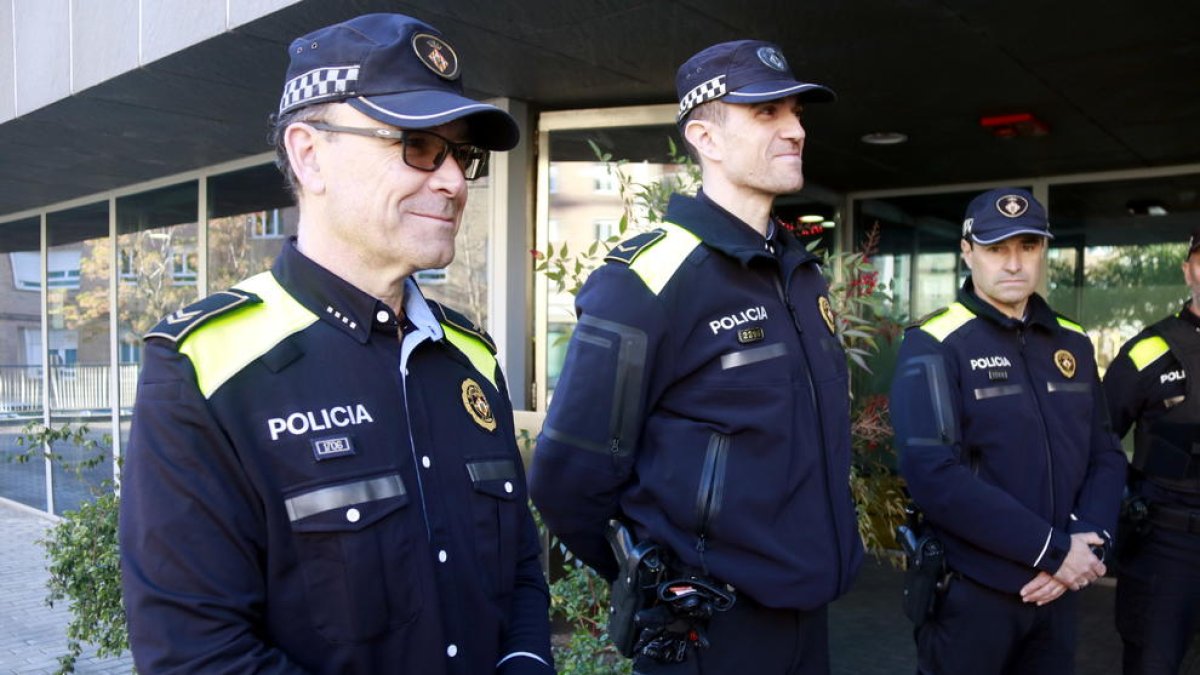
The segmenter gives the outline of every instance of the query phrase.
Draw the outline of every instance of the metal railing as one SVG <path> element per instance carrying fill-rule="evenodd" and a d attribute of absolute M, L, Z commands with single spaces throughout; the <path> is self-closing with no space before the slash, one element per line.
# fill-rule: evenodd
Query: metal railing
<path fill-rule="evenodd" d="M 50 366 L 48 379 L 49 403 L 51 411 L 96 411 L 110 409 L 109 383 L 111 365 L 83 365 Z M 42 366 L 0 365 L 0 413 L 28 414 L 41 411 L 43 404 L 43 370 Z M 122 409 L 130 409 L 134 404 L 139 364 L 123 364 L 118 367 L 120 400 L 119 404 Z"/>

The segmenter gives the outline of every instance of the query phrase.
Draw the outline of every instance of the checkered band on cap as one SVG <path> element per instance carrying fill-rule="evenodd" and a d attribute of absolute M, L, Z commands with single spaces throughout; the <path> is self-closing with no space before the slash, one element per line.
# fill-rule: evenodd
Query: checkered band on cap
<path fill-rule="evenodd" d="M 725 82 L 726 76 L 722 74 L 698 85 L 689 91 L 681 100 L 677 117 L 677 121 L 681 120 L 695 107 L 707 101 L 724 96 L 727 92 L 727 87 Z"/>
<path fill-rule="evenodd" d="M 317 68 L 291 79 L 286 83 L 280 103 L 279 112 L 282 114 L 303 106 L 329 99 L 343 99 L 354 95 L 358 80 L 359 65 L 337 67 Z"/>

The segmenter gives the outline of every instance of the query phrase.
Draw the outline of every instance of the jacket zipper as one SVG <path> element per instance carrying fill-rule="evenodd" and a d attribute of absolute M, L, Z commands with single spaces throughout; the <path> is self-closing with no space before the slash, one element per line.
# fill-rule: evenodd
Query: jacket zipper
<path fill-rule="evenodd" d="M 702 557 L 707 548 L 708 528 L 712 520 L 719 512 L 723 498 L 725 470 L 729 443 L 729 438 L 726 434 L 713 433 L 709 442 L 702 470 L 697 498 L 698 523 L 696 548 Z"/>
<path fill-rule="evenodd" d="M 837 588 L 841 588 L 843 565 L 842 554 L 842 544 L 836 518 L 836 504 L 834 504 L 829 474 L 829 461 L 826 450 L 823 415 L 813 380 L 812 363 L 804 342 L 804 330 L 788 294 L 791 278 L 790 274 L 783 284 L 780 279 L 783 275 L 782 265 L 776 262 L 779 273 L 773 276 L 773 281 L 780 298 L 787 310 L 797 333 L 798 341 L 806 368 L 806 382 L 811 400 L 814 407 L 818 436 L 820 443 L 820 453 L 822 468 L 822 473 L 833 533 L 837 543 L 836 550 L 838 558 L 837 577 Z"/>
<path fill-rule="evenodd" d="M 618 336 L 618 364 L 613 391 L 613 401 L 617 409 L 610 426 L 610 458 L 615 468 L 619 465 L 621 433 L 625 415 L 625 405 L 622 397 L 626 384 L 628 368 L 621 365 L 621 354 L 625 347 L 623 337 Z"/>
<path fill-rule="evenodd" d="M 1055 484 L 1054 478 L 1053 459 L 1049 438 L 1048 429 L 1041 409 L 1038 390 L 1028 363 L 1028 358 L 1025 350 L 1026 344 L 1024 327 L 1019 327 L 1017 331 L 1019 340 L 1022 364 L 1032 393 L 1035 413 L 1040 425 L 1047 464 L 1048 481 L 1050 504 L 1050 519 L 1053 524 L 1056 507 Z"/>

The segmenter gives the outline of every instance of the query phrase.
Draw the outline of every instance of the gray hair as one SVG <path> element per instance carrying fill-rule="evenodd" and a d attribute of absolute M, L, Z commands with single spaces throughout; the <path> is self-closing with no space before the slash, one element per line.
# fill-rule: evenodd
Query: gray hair
<path fill-rule="evenodd" d="M 288 127 L 295 123 L 317 121 L 323 118 L 332 104 L 328 103 L 320 103 L 303 107 L 281 114 L 273 114 L 268 118 L 271 128 L 268 135 L 268 142 L 274 147 L 276 155 L 275 163 L 283 175 L 287 187 L 294 199 L 298 200 L 300 189 L 297 179 L 291 168 L 285 142 L 285 133 Z"/>

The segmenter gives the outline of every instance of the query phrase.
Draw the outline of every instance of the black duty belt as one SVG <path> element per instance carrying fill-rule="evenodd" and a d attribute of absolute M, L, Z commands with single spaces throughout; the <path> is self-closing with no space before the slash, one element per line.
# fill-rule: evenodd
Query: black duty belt
<path fill-rule="evenodd" d="M 1200 510 L 1194 510 L 1170 507 L 1156 504 L 1151 506 L 1149 517 L 1151 523 L 1168 529 L 1191 533 L 1200 533 Z"/>

